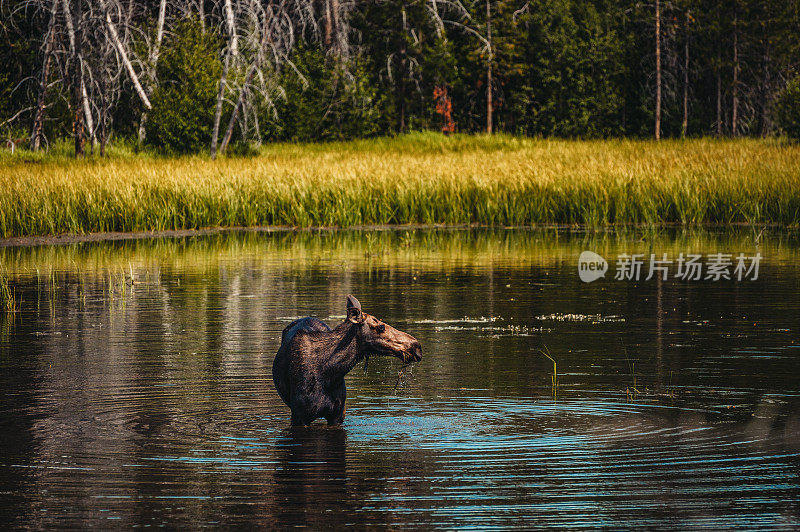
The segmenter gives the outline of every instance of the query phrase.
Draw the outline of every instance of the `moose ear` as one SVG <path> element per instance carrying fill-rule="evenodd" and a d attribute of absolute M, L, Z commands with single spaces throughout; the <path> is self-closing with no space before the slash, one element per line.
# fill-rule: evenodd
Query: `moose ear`
<path fill-rule="evenodd" d="M 347 302 L 347 316 L 348 320 L 354 323 L 359 323 L 363 320 L 360 302 L 352 295 L 348 295 Z"/>

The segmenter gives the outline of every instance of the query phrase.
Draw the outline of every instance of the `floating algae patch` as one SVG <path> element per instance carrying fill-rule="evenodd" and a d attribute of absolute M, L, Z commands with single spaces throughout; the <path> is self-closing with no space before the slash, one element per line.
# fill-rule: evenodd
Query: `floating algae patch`
<path fill-rule="evenodd" d="M 614 315 L 605 316 L 600 314 L 581 314 L 567 313 L 565 314 L 554 314 L 537 316 L 535 319 L 543 321 L 574 322 L 602 323 L 617 322 L 625 322 L 625 317 Z"/>

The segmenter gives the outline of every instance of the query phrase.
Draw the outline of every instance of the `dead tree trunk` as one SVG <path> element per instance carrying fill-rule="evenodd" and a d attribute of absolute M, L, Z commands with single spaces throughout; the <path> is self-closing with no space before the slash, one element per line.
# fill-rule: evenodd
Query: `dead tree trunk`
<path fill-rule="evenodd" d="M 40 146 L 44 116 L 45 103 L 52 52 L 55 40 L 55 25 L 58 8 L 58 0 L 54 0 L 52 5 L 51 14 L 45 45 L 43 66 L 40 78 L 38 98 L 30 140 L 31 151 L 38 151 Z"/>
<path fill-rule="evenodd" d="M 96 138 L 92 114 L 85 83 L 83 65 L 81 65 L 81 78 L 80 82 L 81 88 L 81 100 L 84 113 L 86 129 L 88 130 L 88 134 L 91 141 L 92 152 L 96 142 Z"/>
<path fill-rule="evenodd" d="M 240 111 L 245 102 L 246 93 L 260 67 L 267 53 L 268 47 L 274 50 L 274 45 L 270 33 L 271 29 L 266 14 L 265 19 L 261 24 L 262 32 L 257 54 L 249 69 L 243 84 L 241 88 L 235 105 L 228 123 L 227 129 L 219 148 L 220 153 L 224 153 L 232 137 L 233 131 L 235 125 Z M 231 48 L 231 56 L 233 51 Z M 220 88 L 222 91 L 222 84 Z"/>
<path fill-rule="evenodd" d="M 768 41 L 764 52 L 763 61 L 763 85 L 761 109 L 761 136 L 765 137 L 769 134 L 771 127 L 769 112 L 769 99 L 771 92 L 771 82 L 770 59 L 769 46 Z"/>
<path fill-rule="evenodd" d="M 407 15 L 404 5 L 401 10 L 402 20 L 402 38 L 400 42 L 399 57 L 398 81 L 397 85 L 398 111 L 398 132 L 403 133 L 406 128 L 406 74 L 408 69 L 407 46 L 406 38 L 408 29 L 407 24 Z"/>
<path fill-rule="evenodd" d="M 732 136 L 738 136 L 738 105 L 739 101 L 738 92 L 739 67 L 738 46 L 738 29 L 737 18 L 735 14 L 734 18 L 733 65 L 732 100 L 731 129 Z"/>
<path fill-rule="evenodd" d="M 333 26 L 332 31 L 334 42 L 334 51 L 340 51 L 340 34 L 341 30 L 340 26 L 339 15 L 340 8 L 339 4 L 339 0 L 331 0 L 331 7 Z"/>
<path fill-rule="evenodd" d="M 331 4 L 331 0 L 324 0 L 325 10 L 324 42 L 325 44 L 326 50 L 330 50 L 332 45 L 333 25 L 332 19 Z"/>
<path fill-rule="evenodd" d="M 689 36 L 690 12 L 688 9 L 686 13 L 684 57 L 683 96 L 683 115 L 681 133 L 681 137 L 686 137 L 688 126 L 688 108 L 689 86 Z"/>
<path fill-rule="evenodd" d="M 72 11 L 72 22 L 71 20 L 73 44 L 72 59 L 72 98 L 73 128 L 75 152 L 76 158 L 85 156 L 84 143 L 85 143 L 84 114 L 82 104 L 83 97 L 81 47 L 82 43 L 82 11 L 81 0 L 75 0 L 75 5 Z M 68 0 L 64 0 L 66 7 Z"/>
<path fill-rule="evenodd" d="M 101 84 L 100 105 L 99 122 L 100 144 L 100 156 L 104 158 L 108 135 L 107 132 L 107 125 L 108 105 L 106 100 L 108 89 L 108 80 L 105 72 Z"/>
<path fill-rule="evenodd" d="M 252 65 L 248 72 L 244 83 L 241 89 L 227 126 L 226 132 L 220 145 L 219 152 L 224 153 L 232 137 L 234 127 L 240 110 L 243 104 L 247 89 L 247 87 L 251 84 L 259 65 L 257 64 Z"/>
<path fill-rule="evenodd" d="M 77 70 L 73 70 L 73 82 L 78 84 L 77 92 L 79 96 L 78 104 L 75 110 L 82 110 L 84 116 L 82 122 L 82 130 L 85 138 L 85 127 L 88 126 L 89 132 L 92 137 L 92 147 L 94 144 L 93 121 L 83 74 L 83 59 L 80 50 L 82 42 L 82 20 L 80 0 L 76 0 L 76 8 L 79 13 L 72 13 L 69 4 L 69 0 L 63 0 L 63 6 L 70 45 L 70 50 L 74 60 L 78 61 Z"/>
<path fill-rule="evenodd" d="M 226 23 L 230 40 L 230 48 L 232 57 L 236 57 L 238 53 L 238 42 L 235 25 L 234 14 L 232 4 L 232 0 L 225 0 L 224 7 Z"/>
<path fill-rule="evenodd" d="M 486 0 L 487 34 L 488 61 L 487 64 L 487 84 L 486 93 L 487 105 L 486 128 L 487 134 L 491 135 L 493 132 L 493 105 L 492 98 L 493 94 L 492 83 L 492 68 L 493 56 L 491 26 L 491 15 L 490 0 Z"/>
<path fill-rule="evenodd" d="M 73 23 L 73 18 L 72 11 L 69 5 L 69 0 L 62 0 L 62 5 L 64 12 L 68 36 L 71 55 L 75 55 L 76 40 L 75 31 L 75 26 Z"/>
<path fill-rule="evenodd" d="M 324 40 L 326 50 L 336 52 L 339 48 L 339 0 L 324 0 L 325 4 Z"/>
<path fill-rule="evenodd" d="M 225 91 L 226 90 L 227 78 L 230 61 L 230 48 L 226 53 L 223 66 L 223 70 L 220 82 L 216 106 L 210 151 L 210 155 L 212 159 L 216 159 L 218 137 Z"/>
<path fill-rule="evenodd" d="M 661 63 L 661 50 L 660 27 L 661 18 L 660 11 L 660 0 L 655 0 L 655 48 L 656 70 L 656 93 L 655 116 L 655 139 L 660 141 L 661 131 L 661 101 L 662 97 Z"/>
<path fill-rule="evenodd" d="M 134 70 L 124 46 L 120 39 L 115 26 L 111 18 L 110 13 L 104 0 L 99 0 L 100 5 L 105 15 L 106 23 L 111 39 L 115 46 L 137 94 L 147 109 L 152 109 L 152 106 L 142 87 L 138 77 Z"/>
<path fill-rule="evenodd" d="M 406 129 L 406 74 L 407 66 L 406 47 L 404 43 L 401 49 L 401 52 L 398 91 L 399 108 L 398 125 L 398 133 L 404 133 Z"/>
<path fill-rule="evenodd" d="M 160 47 L 163 37 L 163 32 L 165 20 L 166 4 L 166 0 L 160 0 L 159 14 L 156 31 L 156 40 L 149 59 L 149 68 L 146 93 L 149 99 L 152 95 L 156 81 L 156 71 L 158 60 L 160 53 Z M 141 114 L 138 131 L 138 138 L 139 142 L 144 142 L 146 134 L 146 124 L 148 116 L 147 110 L 144 110 Z"/>
<path fill-rule="evenodd" d="M 722 134 L 722 89 L 721 72 L 718 64 L 716 75 L 716 136 L 721 138 Z"/>

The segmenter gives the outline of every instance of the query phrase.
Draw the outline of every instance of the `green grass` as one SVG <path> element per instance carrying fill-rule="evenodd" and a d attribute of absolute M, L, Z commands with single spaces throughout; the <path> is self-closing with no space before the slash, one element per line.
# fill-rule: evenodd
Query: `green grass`
<path fill-rule="evenodd" d="M 20 153 L 0 156 L 0 235 L 5 237 L 90 232 L 158 230 L 226 226 L 345 226 L 379 224 L 453 224 L 476 223 L 490 225 L 570 224 L 597 226 L 621 224 L 775 224 L 791 227 L 800 226 L 800 146 L 773 140 L 755 140 L 585 141 L 526 139 L 504 136 L 443 136 L 429 132 L 398 137 L 325 144 L 273 144 L 260 148 L 257 156 L 211 160 L 204 156 L 166 158 L 136 152 L 124 145 L 111 149 L 109 158 L 72 161 L 66 147 L 56 147 L 51 155 Z"/>
<path fill-rule="evenodd" d="M 75 163 L 74 152 L 74 143 L 68 139 L 60 139 L 48 147 L 37 152 L 33 152 L 27 149 L 27 144 L 19 146 L 13 153 L 8 149 L 0 148 L 0 168 L 16 164 L 47 163 L 59 163 L 68 164 Z M 137 149 L 136 145 L 126 140 L 121 140 L 107 146 L 106 156 L 111 159 L 156 159 L 158 155 L 151 151 Z M 94 157 L 99 157 L 99 144 L 95 148 Z M 90 160 L 93 156 L 89 153 L 90 145 L 86 144 L 87 154 Z"/>

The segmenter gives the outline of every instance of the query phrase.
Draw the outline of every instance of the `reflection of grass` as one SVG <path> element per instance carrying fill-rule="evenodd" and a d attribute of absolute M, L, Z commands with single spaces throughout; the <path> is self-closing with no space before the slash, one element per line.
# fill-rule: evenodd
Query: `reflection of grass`
<path fill-rule="evenodd" d="M 15 291 L 10 284 L 8 276 L 4 270 L 0 268 L 0 304 L 5 311 L 12 312 L 17 310 L 17 304 Z"/>
<path fill-rule="evenodd" d="M 536 230 L 470 229 L 455 230 L 328 231 L 230 232 L 190 238 L 153 238 L 68 245 L 0 248 L 0 267 L 13 274 L 36 274 L 37 269 L 42 272 L 42 283 L 54 283 L 53 271 L 124 271 L 131 275 L 142 268 L 146 270 L 135 275 L 156 275 L 159 269 L 173 268 L 189 272 L 215 271 L 221 263 L 247 263 L 260 268 L 279 263 L 289 268 L 343 265 L 348 269 L 367 270 L 378 268 L 417 268 L 446 274 L 466 268 L 501 266 L 517 268 L 549 268 L 559 264 L 576 264 L 581 251 L 591 249 L 606 257 L 613 269 L 613 261 L 618 253 L 668 253 L 674 258 L 679 253 L 754 252 L 753 233 L 748 230 L 729 230 L 720 235 L 702 231 L 663 231 L 657 235 L 630 230 L 617 232 L 573 233 L 551 229 Z M 795 264 L 800 258 L 796 236 L 789 233 L 766 232 L 760 238 L 759 251 L 772 264 Z"/>
<path fill-rule="evenodd" d="M 627 223 L 656 224 L 667 222 L 690 224 L 717 222 L 800 224 L 800 147 L 759 140 L 719 141 L 572 141 L 432 135 L 420 134 L 398 138 L 322 145 L 269 145 L 257 157 L 211 161 L 202 157 L 165 159 L 122 154 L 109 160 L 68 161 L 57 158 L 23 163 L 13 158 L 0 161 L 0 236 L 73 232 L 150 230 L 220 226 L 286 225 L 295 226 L 341 226 L 394 223 L 476 223 L 499 225 L 550 223 L 601 225 Z"/>

